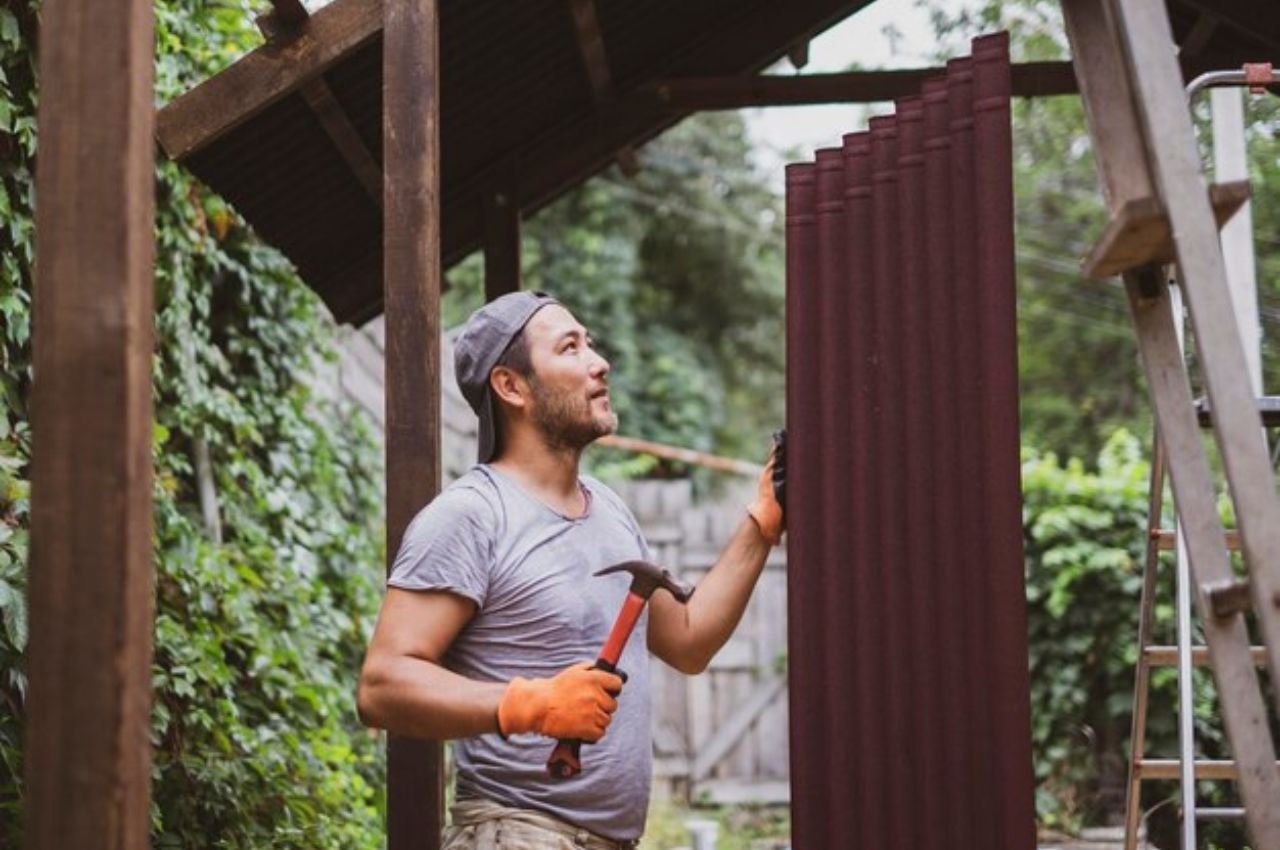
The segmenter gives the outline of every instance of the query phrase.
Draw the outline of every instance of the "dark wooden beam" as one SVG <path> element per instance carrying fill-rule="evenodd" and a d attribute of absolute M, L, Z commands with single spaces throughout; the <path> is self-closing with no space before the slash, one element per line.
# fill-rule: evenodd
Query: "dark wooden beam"
<path fill-rule="evenodd" d="M 374 158 L 342 107 L 323 78 L 318 77 L 301 84 L 300 93 L 347 165 L 376 206 L 381 210 L 383 203 L 383 168 Z"/>
<path fill-rule="evenodd" d="M 386 321 L 386 406 L 387 566 L 388 572 L 411 517 L 440 492 L 440 428 L 440 294 L 441 288 L 439 96 L 439 34 L 437 0 L 388 0 L 383 27 L 383 133 L 384 187 L 383 284 Z M 443 752 L 440 743 L 391 736 L 388 743 L 388 850 L 438 850 L 443 826 L 444 785 Z"/>
<path fill-rule="evenodd" d="M 320 75 L 352 51 L 377 36 L 382 27 L 383 0 L 341 0 L 326 6 L 297 26 L 296 36 L 267 43 L 161 109 L 156 120 L 156 135 L 164 151 L 176 161 L 186 158 L 297 89 L 301 84 Z"/>
<path fill-rule="evenodd" d="M 273 11 L 281 23 L 287 26 L 300 24 L 306 20 L 310 15 L 301 0 L 271 0 Z"/>
<path fill-rule="evenodd" d="M 352 173 L 378 209 L 382 208 L 382 167 L 375 160 L 322 75 L 308 79 L 300 84 L 298 91 Z M 302 26 L 309 18 L 309 13 L 299 0 L 272 0 L 273 10 L 255 19 L 257 26 L 267 40 L 280 45 L 299 36 Z"/>
<path fill-rule="evenodd" d="M 702 111 L 840 103 L 867 103 L 886 102 L 918 92 L 923 80 L 945 75 L 945 67 L 803 75 L 768 75 L 698 78 L 669 78 L 652 83 L 625 101 L 629 107 L 643 110 L 666 109 L 676 112 Z M 1071 62 L 1031 62 L 1012 65 L 1012 94 L 1017 97 L 1038 97 L 1076 94 L 1078 90 Z M 1189 79 L 1205 68 L 1205 62 L 1193 57 L 1183 63 L 1185 77 Z"/>
<path fill-rule="evenodd" d="M 692 79 L 665 79 L 650 85 L 638 98 L 678 111 L 713 110 L 835 103 L 860 103 L 883 102 L 917 93 L 923 80 L 945 75 L 945 68 L 926 68 L 805 75 L 765 75 Z M 1036 62 L 1012 66 L 1014 96 L 1030 97 L 1076 93 L 1074 73 L 1070 62 Z"/>
<path fill-rule="evenodd" d="M 255 18 L 255 24 L 267 40 L 271 40 L 286 37 L 296 32 L 301 25 L 309 19 L 309 12 L 299 0 L 272 0 L 272 10 Z"/>
<path fill-rule="evenodd" d="M 810 42 L 806 39 L 792 48 L 787 54 L 788 60 L 794 69 L 798 70 L 802 69 L 808 65 L 810 57 Z"/>
<path fill-rule="evenodd" d="M 41 19 L 37 249 L 35 285 L 32 490 L 25 814 L 25 847 L 37 850 L 95 847 L 111 850 L 143 850 L 149 846 L 151 673 L 153 616 L 152 511 L 153 196 L 153 13 L 151 0 L 45 0 Z"/>
<path fill-rule="evenodd" d="M 576 39 L 597 107 L 611 103 L 615 97 L 615 89 L 605 49 L 603 36 L 597 13 L 595 0 L 568 0 L 569 9 L 574 22 Z M 638 173 L 640 166 L 638 155 L 632 146 L 623 146 L 617 153 L 617 162 L 624 175 L 631 177 Z"/>
<path fill-rule="evenodd" d="M 1217 28 L 1218 22 L 1216 16 L 1202 12 L 1197 17 L 1195 23 L 1184 38 L 1180 47 L 1180 56 L 1184 58 L 1191 57 L 1201 53 L 1207 45 Z"/>
<path fill-rule="evenodd" d="M 611 97 L 613 92 L 613 84 L 605 49 L 594 0 L 568 0 L 569 9 L 574 22 L 577 42 L 592 90 L 597 100 L 602 100 Z"/>
<path fill-rule="evenodd" d="M 490 301 L 504 294 L 517 291 L 521 284 L 521 222 L 519 206 L 508 192 L 497 190 L 486 193 L 484 198 L 483 225 L 484 284 L 486 301 Z"/>
<path fill-rule="evenodd" d="M 1239 35 L 1254 41 L 1272 51 L 1280 50 L 1280 17 L 1274 0 L 1178 0 L 1180 5 L 1215 18 L 1220 26 L 1232 29 Z M 1273 61 L 1276 55 L 1272 54 L 1241 60 L 1246 61 Z"/>

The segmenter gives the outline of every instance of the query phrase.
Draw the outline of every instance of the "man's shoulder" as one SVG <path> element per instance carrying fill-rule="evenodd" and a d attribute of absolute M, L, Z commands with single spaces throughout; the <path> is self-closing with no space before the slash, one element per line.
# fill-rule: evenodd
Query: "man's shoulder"
<path fill-rule="evenodd" d="M 501 510 L 501 503 L 493 481 L 480 466 L 476 466 L 449 484 L 417 514 L 412 524 L 464 521 L 484 527 L 495 523 Z"/>

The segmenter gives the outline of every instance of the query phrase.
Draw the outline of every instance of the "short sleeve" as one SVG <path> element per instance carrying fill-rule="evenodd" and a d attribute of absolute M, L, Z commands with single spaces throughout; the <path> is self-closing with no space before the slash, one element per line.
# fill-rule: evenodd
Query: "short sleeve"
<path fill-rule="evenodd" d="M 475 488 L 454 486 L 443 492 L 416 516 L 407 528 L 387 582 L 389 586 L 407 590 L 435 590 L 453 592 L 483 606 L 487 596 L 494 557 L 496 520 L 494 507 Z"/>

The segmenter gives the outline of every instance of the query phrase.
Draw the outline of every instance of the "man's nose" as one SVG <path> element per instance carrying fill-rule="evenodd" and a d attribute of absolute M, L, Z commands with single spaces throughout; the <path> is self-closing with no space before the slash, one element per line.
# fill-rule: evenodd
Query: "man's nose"
<path fill-rule="evenodd" d="M 611 366 L 608 360 L 598 353 L 593 351 L 594 358 L 590 367 L 590 372 L 592 376 L 601 377 L 608 374 L 611 370 Z"/>

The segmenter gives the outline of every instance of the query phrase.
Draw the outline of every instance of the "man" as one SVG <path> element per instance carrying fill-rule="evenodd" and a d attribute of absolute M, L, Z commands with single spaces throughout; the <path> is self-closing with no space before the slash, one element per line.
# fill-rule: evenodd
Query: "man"
<path fill-rule="evenodd" d="M 627 573 L 595 577 L 597 569 L 651 555 L 633 515 L 612 491 L 578 471 L 584 447 L 618 427 L 608 394 L 609 363 L 593 349 L 591 337 L 570 312 L 545 293 L 519 292 L 500 297 L 474 313 L 455 345 L 457 382 L 479 418 L 479 463 L 424 508 L 406 529 L 361 676 L 357 701 L 362 721 L 400 735 L 460 740 L 456 752 L 458 802 L 444 840 L 448 850 L 557 847 L 626 848 L 643 832 L 651 774 L 650 703 L 647 650 L 683 673 L 700 673 L 736 627 L 770 549 L 783 533 L 782 511 L 775 494 L 773 457 L 761 480 L 759 493 L 721 556 L 686 606 L 656 592 L 622 654 L 618 670 L 631 674 L 622 695 L 623 677 L 590 668 L 628 589 Z M 551 779 L 545 765 L 558 737 L 583 739 L 583 771 L 571 779 Z"/>

